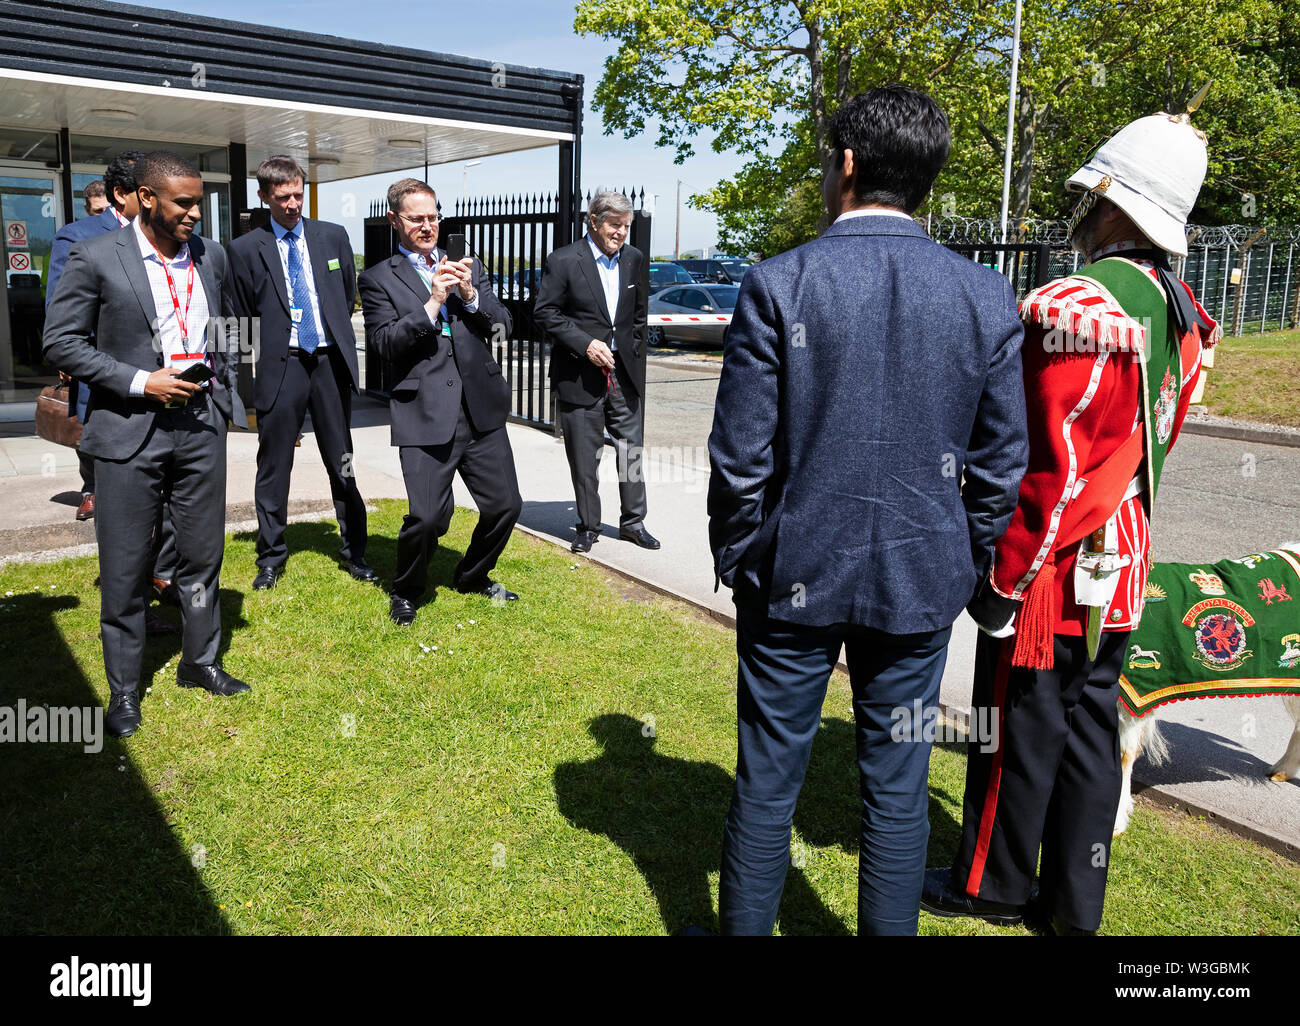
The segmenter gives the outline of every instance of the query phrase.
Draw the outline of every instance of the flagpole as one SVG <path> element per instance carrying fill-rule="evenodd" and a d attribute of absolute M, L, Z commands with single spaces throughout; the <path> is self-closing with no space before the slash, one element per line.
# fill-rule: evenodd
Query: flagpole
<path fill-rule="evenodd" d="M 1007 243 L 1007 230 L 1010 190 L 1012 158 L 1020 49 L 1020 40 L 1022 0 L 1016 0 L 1013 33 L 1013 43 L 1004 160 L 1001 211 L 1001 243 Z"/>

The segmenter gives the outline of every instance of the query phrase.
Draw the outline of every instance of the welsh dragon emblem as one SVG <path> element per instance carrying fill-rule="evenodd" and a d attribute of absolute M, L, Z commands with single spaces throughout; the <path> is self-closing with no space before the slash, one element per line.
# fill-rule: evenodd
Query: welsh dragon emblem
<path fill-rule="evenodd" d="M 1271 605 L 1275 602 L 1291 601 L 1291 597 L 1287 593 L 1284 586 L 1279 587 L 1268 577 L 1258 582 L 1259 592 L 1259 599 L 1264 601 L 1266 605 Z"/>

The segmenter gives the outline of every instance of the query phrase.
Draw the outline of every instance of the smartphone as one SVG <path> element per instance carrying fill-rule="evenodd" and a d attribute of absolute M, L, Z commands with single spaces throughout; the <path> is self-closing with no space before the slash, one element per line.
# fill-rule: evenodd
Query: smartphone
<path fill-rule="evenodd" d="M 449 234 L 447 241 L 447 259 L 451 262 L 458 262 L 466 256 L 466 238 L 464 234 Z"/>
<path fill-rule="evenodd" d="M 205 363 L 201 361 L 194 361 L 176 376 L 183 380 L 198 385 L 203 385 L 215 376 L 211 368 Z"/>

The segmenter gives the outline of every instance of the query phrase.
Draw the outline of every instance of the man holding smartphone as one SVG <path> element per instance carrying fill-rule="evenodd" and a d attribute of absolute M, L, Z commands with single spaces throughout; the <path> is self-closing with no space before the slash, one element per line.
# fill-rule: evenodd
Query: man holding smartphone
<path fill-rule="evenodd" d="M 366 270 L 358 279 L 368 339 L 391 367 L 391 442 L 398 447 L 410 507 L 398 537 L 396 563 L 389 615 L 397 625 L 410 625 L 427 584 L 427 568 L 440 536 L 448 530 L 453 510 L 452 479 L 458 471 L 479 509 L 479 520 L 452 582 L 457 591 L 482 594 L 496 601 L 512 601 L 519 597 L 488 577 L 510 537 L 522 506 L 506 425 L 511 394 L 491 351 L 492 342 L 507 339 L 513 323 L 478 260 L 464 256 L 464 238 L 455 236 L 458 253 L 438 249 L 440 220 L 436 195 L 426 183 L 408 177 L 388 188 L 388 218 L 399 239 L 398 253 Z"/>
<path fill-rule="evenodd" d="M 133 734 L 141 722 L 138 693 L 145 636 L 145 601 L 141 590 L 152 563 L 154 526 L 164 502 L 170 510 L 179 554 L 175 582 L 180 590 L 183 634 L 177 685 L 227 696 L 250 690 L 248 685 L 226 673 L 218 663 L 221 640 L 219 577 L 224 548 L 227 421 L 247 423 L 235 386 L 236 364 L 216 339 L 228 262 L 220 245 L 196 234 L 204 194 L 199 170 L 175 153 L 157 151 L 141 155 L 134 168 L 141 214 L 128 228 L 85 240 L 72 248 L 57 294 L 48 309 L 44 340 L 45 360 L 90 386 L 90 396 L 81 449 L 94 458 L 97 496 L 96 527 L 100 563 L 101 633 L 110 697 L 104 724 L 111 737 Z"/>

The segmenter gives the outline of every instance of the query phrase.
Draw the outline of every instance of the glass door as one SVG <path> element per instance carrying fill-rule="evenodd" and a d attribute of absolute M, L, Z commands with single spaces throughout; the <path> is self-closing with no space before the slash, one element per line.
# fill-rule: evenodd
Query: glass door
<path fill-rule="evenodd" d="M 61 221 L 57 177 L 51 172 L 26 172 L 0 166 L 0 256 L 4 270 L 0 312 L 0 403 L 34 402 L 41 389 L 57 379 L 56 371 L 44 365 L 41 355 L 41 340 L 45 317 L 45 286 L 52 243 Z"/>

